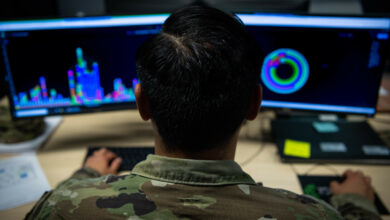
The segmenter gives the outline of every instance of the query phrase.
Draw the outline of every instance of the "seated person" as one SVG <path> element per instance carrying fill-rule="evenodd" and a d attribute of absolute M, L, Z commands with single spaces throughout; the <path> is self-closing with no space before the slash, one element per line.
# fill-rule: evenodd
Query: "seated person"
<path fill-rule="evenodd" d="M 347 171 L 346 180 L 343 184 L 333 183 L 332 187 L 335 193 L 334 208 L 322 201 L 283 190 L 264 187 L 258 184 L 234 162 L 235 153 L 239 131 L 244 120 L 254 120 L 258 114 L 262 95 L 258 80 L 263 57 L 259 46 L 246 30 L 242 23 L 232 16 L 213 8 L 199 5 L 192 5 L 181 9 L 172 14 L 164 23 L 162 32 L 148 40 L 138 49 L 136 60 L 140 83 L 135 88 L 136 101 L 140 115 L 145 121 L 151 120 L 155 137 L 155 155 L 149 155 L 146 160 L 137 164 L 129 175 L 115 176 L 122 159 L 106 149 L 101 149 L 88 158 L 83 167 L 67 180 L 59 184 L 57 188 L 43 195 L 28 215 L 26 219 L 257 219 L 343 219 L 380 219 L 372 203 L 373 191 L 369 179 L 360 172 Z"/>

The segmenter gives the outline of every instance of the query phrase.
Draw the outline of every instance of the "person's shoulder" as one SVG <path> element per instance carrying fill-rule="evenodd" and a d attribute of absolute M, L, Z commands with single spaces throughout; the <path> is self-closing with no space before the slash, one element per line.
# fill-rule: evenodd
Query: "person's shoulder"
<path fill-rule="evenodd" d="M 297 194 L 293 192 L 287 190 L 275 188 L 271 188 L 260 186 L 253 186 L 258 195 L 262 197 L 266 196 L 266 200 L 271 201 L 268 205 L 277 207 L 282 212 L 290 213 L 295 216 L 301 216 L 303 217 L 307 215 L 310 216 L 315 217 L 315 219 L 342 219 L 342 218 L 336 209 L 324 201 L 307 195 L 302 194 Z"/>
<path fill-rule="evenodd" d="M 70 181 L 65 185 L 58 189 L 54 190 L 49 200 L 51 199 L 55 201 L 57 206 L 61 205 L 61 201 L 71 200 L 73 205 L 78 205 L 87 199 L 92 198 L 98 199 L 98 197 L 105 197 L 116 196 L 123 192 L 134 191 L 138 191 L 140 184 L 148 180 L 142 177 L 130 174 L 128 175 L 123 175 L 119 176 L 111 175 L 102 176 L 97 178 L 91 178 L 79 180 Z"/>
<path fill-rule="evenodd" d="M 35 219 L 47 218 L 55 216 L 68 217 L 71 219 L 76 216 L 81 217 L 87 217 L 94 212 L 100 213 L 100 216 L 110 215 L 110 212 L 101 212 L 102 208 L 111 208 L 115 209 L 117 207 L 106 207 L 107 205 L 111 206 L 121 201 L 120 194 L 139 193 L 139 188 L 141 184 L 149 180 L 138 176 L 130 174 L 131 175 L 116 176 L 110 175 L 92 178 L 77 180 L 79 179 L 70 179 L 60 187 L 50 192 L 39 200 L 36 206 L 37 210 L 32 213 L 36 218 Z"/>

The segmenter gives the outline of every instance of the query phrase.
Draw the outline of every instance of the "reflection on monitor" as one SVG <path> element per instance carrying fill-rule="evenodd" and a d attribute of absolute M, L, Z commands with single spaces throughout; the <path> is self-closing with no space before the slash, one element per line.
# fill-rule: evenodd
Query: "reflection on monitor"
<path fill-rule="evenodd" d="M 263 87 L 263 107 L 280 108 L 328 112 L 373 115 L 375 112 L 381 78 L 383 71 L 385 57 L 389 51 L 388 38 L 389 40 L 390 18 L 337 17 L 269 14 L 238 14 L 250 33 L 254 36 L 261 46 L 265 57 L 260 75 L 260 82 Z"/>
<path fill-rule="evenodd" d="M 0 22 L 0 39 L 2 62 L 10 89 L 10 99 L 12 112 L 14 117 L 29 117 L 122 109 L 135 107 L 134 86 L 138 82 L 135 65 L 135 56 L 137 48 L 147 39 L 161 30 L 161 25 L 169 15 L 155 15 L 58 19 L 46 20 L 16 21 Z"/>

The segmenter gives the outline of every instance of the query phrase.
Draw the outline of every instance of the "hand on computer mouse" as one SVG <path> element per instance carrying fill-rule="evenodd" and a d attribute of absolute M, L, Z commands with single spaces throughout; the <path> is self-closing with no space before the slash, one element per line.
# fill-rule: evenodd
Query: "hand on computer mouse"
<path fill-rule="evenodd" d="M 93 169 L 97 171 L 103 175 L 112 174 L 117 174 L 118 169 L 120 166 L 122 161 L 121 158 L 112 152 L 104 148 L 101 148 L 103 149 L 96 150 L 93 154 L 92 156 L 88 157 L 84 165 L 84 167 L 88 167 Z"/>
<path fill-rule="evenodd" d="M 345 180 L 343 182 L 331 181 L 330 186 L 331 190 L 334 195 L 343 194 L 357 194 L 362 196 L 368 199 L 372 202 L 374 202 L 374 190 L 371 184 L 371 179 L 370 177 L 365 175 L 360 171 L 355 171 L 347 170 L 343 175 L 345 176 Z"/>

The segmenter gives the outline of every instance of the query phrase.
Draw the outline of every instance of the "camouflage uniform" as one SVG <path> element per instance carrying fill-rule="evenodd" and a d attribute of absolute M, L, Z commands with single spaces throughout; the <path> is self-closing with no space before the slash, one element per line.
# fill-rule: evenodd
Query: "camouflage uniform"
<path fill-rule="evenodd" d="M 42 134 L 45 128 L 45 123 L 43 119 L 44 118 L 22 119 L 13 120 L 10 111 L 8 107 L 4 106 L 0 106 L 0 143 L 4 143 L 8 144 L 12 143 L 16 143 L 30 140 L 35 138 Z"/>
<path fill-rule="evenodd" d="M 259 185 L 233 161 L 206 161 L 169 158 L 150 154 L 145 161 L 141 162 L 135 167 L 130 175 L 116 176 L 111 175 L 101 176 L 94 170 L 87 168 L 80 169 L 69 179 L 63 182 L 54 190 L 43 195 L 28 215 L 26 219 L 128 219 L 132 220 L 149 219 L 256 219 L 316 219 L 342 219 L 338 211 L 324 202 L 283 190 L 267 188 Z M 334 200 L 342 215 L 347 216 L 351 219 L 380 219 L 375 209 L 361 197 L 353 195 L 344 201 L 340 196 Z"/>

